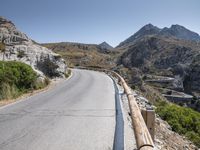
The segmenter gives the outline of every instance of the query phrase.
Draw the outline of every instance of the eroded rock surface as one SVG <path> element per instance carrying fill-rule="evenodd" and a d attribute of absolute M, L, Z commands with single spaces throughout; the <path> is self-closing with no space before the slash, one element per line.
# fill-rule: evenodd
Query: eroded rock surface
<path fill-rule="evenodd" d="M 5 43 L 6 47 L 6 48 L 5 52 L 1 52 L 0 55 L 0 60 L 11 61 L 20 61 L 25 63 L 29 65 L 42 77 L 44 77 L 44 72 L 42 71 L 38 65 L 42 60 L 47 59 L 52 62 L 57 66 L 55 71 L 56 71 L 59 76 L 64 77 L 64 75 L 66 68 L 65 62 L 61 57 L 61 56 L 53 52 L 49 49 L 44 47 L 37 44 L 33 41 L 25 34 L 19 31 L 12 22 L 2 17 L 0 17 L 0 42 L 1 42 Z"/>

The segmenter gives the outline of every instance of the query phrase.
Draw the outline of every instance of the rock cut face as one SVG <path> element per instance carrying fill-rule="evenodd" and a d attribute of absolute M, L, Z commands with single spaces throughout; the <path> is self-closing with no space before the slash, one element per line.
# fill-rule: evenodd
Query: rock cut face
<path fill-rule="evenodd" d="M 58 76 L 64 77 L 65 72 L 66 68 L 65 61 L 57 54 L 53 52 L 49 49 L 39 45 L 34 42 L 26 35 L 18 30 L 12 22 L 2 17 L 0 17 L 0 42 L 1 42 L 5 43 L 6 47 L 6 51 L 4 53 L 0 53 L 0 60 L 11 61 L 20 61 L 29 65 L 42 77 L 44 77 L 45 76 L 43 71 L 39 68 L 38 64 L 45 59 L 47 59 L 52 62 L 57 66 L 55 71 L 56 71 Z"/>

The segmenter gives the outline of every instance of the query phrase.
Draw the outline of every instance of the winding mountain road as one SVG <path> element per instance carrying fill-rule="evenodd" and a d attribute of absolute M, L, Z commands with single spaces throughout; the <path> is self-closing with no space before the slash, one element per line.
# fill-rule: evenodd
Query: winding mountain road
<path fill-rule="evenodd" d="M 77 70 L 75 69 L 71 78 L 61 83 L 49 90 L 30 97 L 16 103 L 0 108 L 0 150 L 109 150 L 113 149 L 116 119 L 115 102 L 115 88 L 112 79 L 102 73 L 84 70 Z"/>

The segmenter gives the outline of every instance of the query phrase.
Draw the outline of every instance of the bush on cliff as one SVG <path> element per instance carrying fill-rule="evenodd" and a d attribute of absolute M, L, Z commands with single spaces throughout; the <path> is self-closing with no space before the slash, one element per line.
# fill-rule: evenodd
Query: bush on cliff
<path fill-rule="evenodd" d="M 59 66 L 48 58 L 49 57 L 45 57 L 40 60 L 42 61 L 37 62 L 37 68 L 41 71 L 47 76 L 50 78 L 57 77 L 59 77 L 60 76 L 58 71 L 57 70 L 57 69 Z"/>

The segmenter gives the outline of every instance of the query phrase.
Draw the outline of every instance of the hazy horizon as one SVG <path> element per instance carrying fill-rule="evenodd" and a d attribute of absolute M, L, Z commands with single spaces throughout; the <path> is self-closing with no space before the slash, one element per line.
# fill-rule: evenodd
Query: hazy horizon
<path fill-rule="evenodd" d="M 12 21 L 18 29 L 25 33 L 31 38 L 39 43 L 60 42 L 69 42 L 93 44 L 99 44 L 104 41 L 115 47 L 121 42 L 139 30 L 143 26 L 150 23 L 160 28 L 169 27 L 173 24 L 179 24 L 199 34 L 200 32 L 200 22 L 198 21 L 200 12 L 199 8 L 200 4 L 200 1 L 196 0 L 191 1 L 187 0 L 168 1 L 162 2 L 158 0 L 151 1 L 143 0 L 108 0 L 103 0 L 99 1 L 95 0 L 87 0 L 83 1 L 77 0 L 45 0 L 41 1 L 37 0 L 32 1 L 30 0 L 22 0 L 14 1 L 9 0 L 1 2 L 2 7 L 0 11 L 0 15 Z"/>

